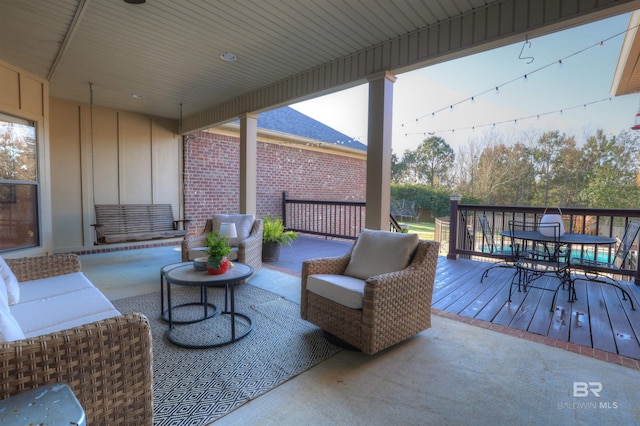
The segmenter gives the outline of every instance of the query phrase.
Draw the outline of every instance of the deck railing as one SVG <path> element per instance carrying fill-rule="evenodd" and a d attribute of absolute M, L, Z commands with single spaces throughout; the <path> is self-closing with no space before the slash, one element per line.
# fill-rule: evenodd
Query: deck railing
<path fill-rule="evenodd" d="M 509 221 L 516 220 L 538 223 L 544 214 L 546 209 L 542 207 L 525 207 L 460 204 L 460 196 L 451 196 L 450 225 L 449 244 L 447 257 L 454 260 L 458 257 L 476 258 L 488 258 L 490 254 L 487 249 L 488 242 L 482 232 L 479 219 L 485 214 L 493 232 L 493 237 L 497 245 L 509 245 L 508 237 L 501 236 L 500 231 L 508 231 Z M 622 239 L 627 224 L 631 219 L 640 218 L 640 210 L 632 209 L 607 209 L 569 208 L 561 207 L 566 233 L 581 233 Z M 613 262 L 616 246 L 585 246 L 572 248 L 576 256 L 590 256 L 604 260 L 608 262 Z M 638 272 L 638 241 L 635 242 L 629 259 L 618 275 L 634 277 L 636 284 L 640 285 L 640 276 Z"/>
<path fill-rule="evenodd" d="M 284 225 L 287 229 L 297 232 L 328 237 L 348 239 L 356 239 L 365 226 L 366 202 L 308 200 L 298 199 L 289 199 L 286 192 L 283 192 L 282 201 L 282 217 Z M 402 226 L 390 215 L 389 230 L 402 233 Z"/>

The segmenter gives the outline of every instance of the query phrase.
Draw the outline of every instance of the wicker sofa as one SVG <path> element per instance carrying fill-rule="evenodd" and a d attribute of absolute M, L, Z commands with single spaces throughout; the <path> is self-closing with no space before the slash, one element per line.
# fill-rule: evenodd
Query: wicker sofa
<path fill-rule="evenodd" d="M 356 251 L 360 253 L 373 250 L 372 240 L 363 238 L 364 231 L 348 253 L 339 257 L 311 259 L 303 262 L 301 281 L 301 317 L 341 340 L 367 354 L 374 354 L 431 327 L 431 306 L 439 246 L 438 242 L 421 240 L 416 242 L 406 258 L 408 265 L 399 270 L 393 268 L 385 273 L 385 261 L 380 258 L 369 261 L 373 274 L 366 276 L 366 266 L 350 276 Z M 385 257 L 385 247 L 390 249 L 386 253 L 390 255 L 399 250 L 393 250 L 388 243 L 383 241 L 381 253 Z M 393 234 L 386 231 L 373 231 L 379 233 Z M 373 233 L 372 238 L 384 235 Z"/>
<path fill-rule="evenodd" d="M 22 391 L 57 382 L 66 383 L 73 391 L 85 412 L 87 424 L 122 424 L 153 425 L 152 386 L 152 361 L 151 330 L 147 318 L 140 314 L 121 315 L 116 311 L 116 315 L 86 324 L 23 339 L 0 343 L 0 398 L 4 399 Z M 47 284 L 47 278 L 52 278 L 52 282 L 64 282 L 65 278 L 72 280 L 80 273 L 80 258 L 73 254 L 66 254 L 16 259 L 7 259 L 6 263 L 15 275 L 22 290 L 30 283 Z M 44 297 L 35 303 L 40 307 L 51 298 Z M 34 316 L 43 315 L 40 309 Z M 56 306 L 59 310 L 65 310 L 63 306 Z M 110 313 L 96 314 L 104 317 Z"/>
<path fill-rule="evenodd" d="M 207 255 L 202 250 L 205 245 L 206 237 L 208 233 L 214 230 L 215 225 L 224 222 L 232 222 L 236 223 L 238 234 L 238 238 L 231 241 L 231 245 L 234 250 L 234 257 L 230 257 L 230 260 L 250 265 L 253 269 L 255 274 L 262 266 L 262 249 L 263 221 L 260 219 L 256 219 L 251 215 L 232 215 L 214 214 L 212 219 L 207 220 L 202 234 L 194 237 L 185 238 L 182 243 L 182 262 L 192 260 L 197 256 L 203 256 Z M 250 223 L 248 227 L 242 225 L 243 218 L 250 218 Z M 246 235 L 243 235 L 243 228 L 246 228 Z M 201 254 L 193 254 L 198 252 L 199 249 Z"/>

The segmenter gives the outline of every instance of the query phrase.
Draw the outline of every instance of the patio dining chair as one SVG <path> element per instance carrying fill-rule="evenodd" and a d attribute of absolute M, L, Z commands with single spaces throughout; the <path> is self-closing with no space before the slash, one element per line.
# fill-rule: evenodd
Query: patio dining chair
<path fill-rule="evenodd" d="M 636 310 L 633 301 L 629 294 L 611 275 L 619 272 L 632 261 L 631 256 L 632 248 L 640 230 L 640 220 L 630 220 L 627 225 L 623 236 L 617 245 L 616 251 L 612 261 L 609 262 L 598 260 L 597 252 L 593 254 L 593 259 L 582 257 L 571 259 L 571 268 L 582 271 L 586 280 L 594 282 L 598 282 L 611 285 L 617 288 L 621 291 L 624 300 L 629 300 L 632 310 Z M 637 259 L 635 259 L 635 264 L 637 268 Z"/>
<path fill-rule="evenodd" d="M 482 232 L 483 252 L 487 250 L 491 256 L 498 259 L 495 263 L 485 269 L 481 277 L 480 283 L 488 276 L 489 271 L 495 268 L 513 268 L 515 263 L 517 260 L 517 247 L 510 245 L 506 247 L 502 246 L 497 246 L 495 240 L 493 230 L 487 217 L 484 213 L 479 219 L 480 227 Z"/>
<path fill-rule="evenodd" d="M 570 248 L 560 242 L 560 225 L 556 223 L 547 224 L 516 221 L 509 221 L 509 231 L 512 245 L 519 245 L 518 259 L 515 263 L 516 272 L 514 273 L 510 287 L 508 301 L 511 302 L 513 287 L 517 286 L 518 292 L 527 291 L 530 287 L 554 292 L 550 311 L 554 312 L 559 289 L 568 287 L 568 301 L 573 302 L 576 298 L 576 293 L 571 279 L 569 266 Z M 556 288 L 538 287 L 533 286 L 534 281 L 546 276 L 556 278 L 560 281 Z M 526 238 L 521 236 L 526 234 Z"/>

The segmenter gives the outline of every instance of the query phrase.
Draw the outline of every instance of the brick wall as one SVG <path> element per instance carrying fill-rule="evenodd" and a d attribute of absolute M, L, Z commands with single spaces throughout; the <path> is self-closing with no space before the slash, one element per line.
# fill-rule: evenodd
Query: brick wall
<path fill-rule="evenodd" d="M 282 191 L 287 191 L 289 198 L 340 201 L 364 201 L 366 190 L 366 160 L 333 154 L 307 148 L 259 142 L 257 156 L 257 216 L 262 217 L 267 215 L 281 216 Z M 214 213 L 238 213 L 240 184 L 239 168 L 240 138 L 203 132 L 184 137 L 184 177 L 185 217 L 191 219 L 189 235 L 197 235 L 201 233 L 207 218 Z"/>

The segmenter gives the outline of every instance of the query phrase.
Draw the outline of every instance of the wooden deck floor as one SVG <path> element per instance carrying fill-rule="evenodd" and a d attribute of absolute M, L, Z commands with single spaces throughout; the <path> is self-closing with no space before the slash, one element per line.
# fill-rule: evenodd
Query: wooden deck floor
<path fill-rule="evenodd" d="M 508 299 L 509 288 L 514 270 L 510 268 L 493 268 L 482 284 L 480 280 L 483 271 L 492 264 L 465 259 L 451 260 L 441 257 L 438 266 L 432 306 L 443 311 L 500 325 L 636 359 L 640 359 L 640 294 L 634 284 L 624 281 L 620 282 L 633 298 L 637 310 L 632 310 L 629 301 L 622 299 L 622 293 L 613 286 L 576 279 L 577 300 L 572 303 L 568 303 L 568 292 L 560 288 L 555 308 L 551 311 L 553 294 L 559 283 L 557 278 L 541 278 L 533 284 L 548 290 L 533 288 L 520 292 L 515 287 L 509 304 Z"/>
<path fill-rule="evenodd" d="M 481 275 L 490 263 L 464 259 L 452 260 L 439 257 L 432 307 L 451 314 L 484 321 L 503 326 L 635 359 L 640 359 L 640 293 L 633 283 L 621 282 L 633 298 L 637 310 L 631 310 L 629 301 L 622 300 L 620 291 L 609 285 L 576 280 L 577 301 L 569 304 L 567 291 L 560 289 L 554 312 L 550 311 L 554 292 L 531 288 L 525 292 L 519 292 L 515 289 L 509 304 L 508 297 L 513 268 L 493 268 L 484 282 L 480 282 Z M 293 243 L 292 247 L 283 248 L 280 261 L 270 264 L 300 274 L 302 261 L 308 258 L 341 255 L 350 248 L 353 242 L 335 241 L 309 237 L 302 237 Z M 554 278 L 542 278 L 536 281 L 536 286 L 555 290 L 560 282 Z"/>

